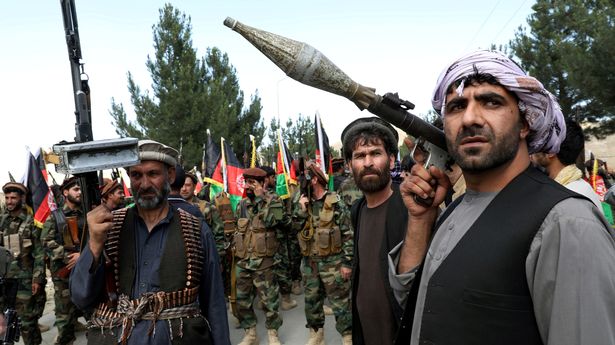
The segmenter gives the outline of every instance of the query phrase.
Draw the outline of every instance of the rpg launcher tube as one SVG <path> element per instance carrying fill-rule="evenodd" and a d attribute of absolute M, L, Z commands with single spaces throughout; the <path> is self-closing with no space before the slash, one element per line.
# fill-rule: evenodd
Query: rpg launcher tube
<path fill-rule="evenodd" d="M 415 137 L 421 137 L 446 151 L 446 146 L 443 132 L 425 121 L 401 108 L 394 108 L 382 102 L 382 96 L 376 94 L 375 89 L 361 85 L 353 80 L 318 50 L 306 43 L 297 41 L 275 34 L 248 26 L 228 16 L 224 21 L 224 25 L 239 33 L 281 69 L 288 76 L 302 83 L 346 98 L 355 103 L 360 110 L 366 109 Z"/>

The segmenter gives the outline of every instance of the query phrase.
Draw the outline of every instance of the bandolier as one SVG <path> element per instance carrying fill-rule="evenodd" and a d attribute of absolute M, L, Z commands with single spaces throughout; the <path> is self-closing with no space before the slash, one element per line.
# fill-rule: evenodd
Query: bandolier
<path fill-rule="evenodd" d="M 100 329 L 102 335 L 107 330 L 115 335 L 97 343 L 109 343 L 126 342 L 136 322 L 143 320 L 151 320 L 149 331 L 150 337 L 155 331 L 156 320 L 167 320 L 169 327 L 169 333 L 174 344 L 189 344 L 198 343 L 199 339 L 187 339 L 183 334 L 191 334 L 198 337 L 198 332 L 184 332 L 184 329 L 196 327 L 196 322 L 200 322 L 201 313 L 197 299 L 199 292 L 199 284 L 203 267 L 203 254 L 201 236 L 201 224 L 199 219 L 180 209 L 176 210 L 171 222 L 160 266 L 160 273 L 165 279 L 160 281 L 161 291 L 144 293 L 137 299 L 130 299 L 135 273 L 134 238 L 134 223 L 137 211 L 132 208 L 125 208 L 113 212 L 113 225 L 105 242 L 106 268 L 111 274 L 107 279 L 108 300 L 99 304 L 95 309 L 90 324 L 91 329 Z M 177 248 L 183 249 L 185 255 L 177 255 Z M 99 332 L 90 332 L 90 336 L 97 336 Z M 120 333 L 114 333 L 117 328 Z"/>

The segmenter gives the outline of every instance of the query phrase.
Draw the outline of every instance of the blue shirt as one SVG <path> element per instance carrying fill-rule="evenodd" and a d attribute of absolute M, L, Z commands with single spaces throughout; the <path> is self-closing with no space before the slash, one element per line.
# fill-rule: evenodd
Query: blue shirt
<path fill-rule="evenodd" d="M 201 234 L 201 240 L 203 245 L 204 259 L 203 271 L 201 273 L 199 296 L 198 300 L 202 314 L 208 321 L 211 329 L 213 345 L 230 345 L 228 322 L 218 258 L 212 233 L 206 223 L 202 221 Z M 135 217 L 135 230 L 137 266 L 131 299 L 138 298 L 142 293 L 160 291 L 159 267 L 167 236 L 169 226 L 175 214 L 175 207 L 169 207 L 169 213 L 149 232 L 141 217 Z M 101 261 L 97 267 L 92 267 L 94 259 L 88 245 L 84 249 L 70 277 L 70 285 L 71 299 L 76 306 L 82 310 L 94 308 L 104 292 L 104 266 Z M 146 336 L 150 326 L 150 320 L 137 322 L 128 341 L 128 345 L 162 345 L 171 343 L 168 324 L 165 320 L 157 321 L 155 336 Z"/>

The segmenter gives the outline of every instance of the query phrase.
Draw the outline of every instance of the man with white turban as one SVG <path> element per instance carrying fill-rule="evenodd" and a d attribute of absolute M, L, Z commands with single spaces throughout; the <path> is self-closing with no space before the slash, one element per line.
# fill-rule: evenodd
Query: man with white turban
<path fill-rule="evenodd" d="M 450 183 L 444 172 L 434 167 L 427 169 L 417 163 L 405 177 L 400 189 L 410 216 L 404 240 L 389 255 L 390 281 L 399 301 L 407 306 L 396 344 L 615 344 L 615 236 L 604 218 L 588 199 L 561 186 L 531 166 L 528 154 L 538 152 L 556 153 L 565 135 L 565 122 L 557 101 L 535 78 L 529 76 L 511 60 L 498 52 L 478 51 L 454 61 L 439 77 L 432 101 L 434 108 L 442 117 L 448 150 L 462 170 L 468 190 L 438 216 L 438 205 L 443 201 Z M 428 197 L 434 201 L 426 206 Z"/>

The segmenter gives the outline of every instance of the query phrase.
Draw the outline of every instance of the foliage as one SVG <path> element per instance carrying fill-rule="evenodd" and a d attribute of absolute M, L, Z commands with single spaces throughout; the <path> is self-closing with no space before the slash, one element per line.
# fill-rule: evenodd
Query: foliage
<path fill-rule="evenodd" d="M 154 46 L 155 52 L 153 58 L 148 55 L 146 65 L 152 79 L 151 90 L 142 90 L 128 71 L 128 88 L 135 111 L 136 121 L 129 121 L 123 105 L 112 100 L 110 113 L 114 120 L 114 125 L 119 135 L 153 139 L 179 149 L 181 146 L 184 165 L 188 167 L 200 164 L 202 156 L 202 146 L 206 139 L 206 130 L 210 128 L 213 138 L 224 137 L 232 146 L 236 154 L 240 156 L 246 148 L 248 134 L 255 135 L 257 144 L 261 143 L 265 130 L 260 116 L 261 108 L 259 93 L 252 96 L 250 104 L 244 109 L 244 99 L 234 67 L 230 64 L 228 56 L 217 48 L 207 48 L 206 55 L 199 60 L 191 38 L 191 19 L 168 3 L 159 12 L 159 23 L 153 26 Z"/>
<path fill-rule="evenodd" d="M 615 55 L 615 6 L 611 0 L 538 0 L 533 7 L 534 12 L 528 19 L 529 30 L 522 27 L 518 29 L 514 39 L 509 44 L 511 53 L 520 59 L 522 67 L 538 79 L 558 98 L 565 116 L 597 124 L 588 132 L 600 137 L 615 131 L 615 98 L 611 95 L 615 87 L 615 65 L 612 60 Z"/>

